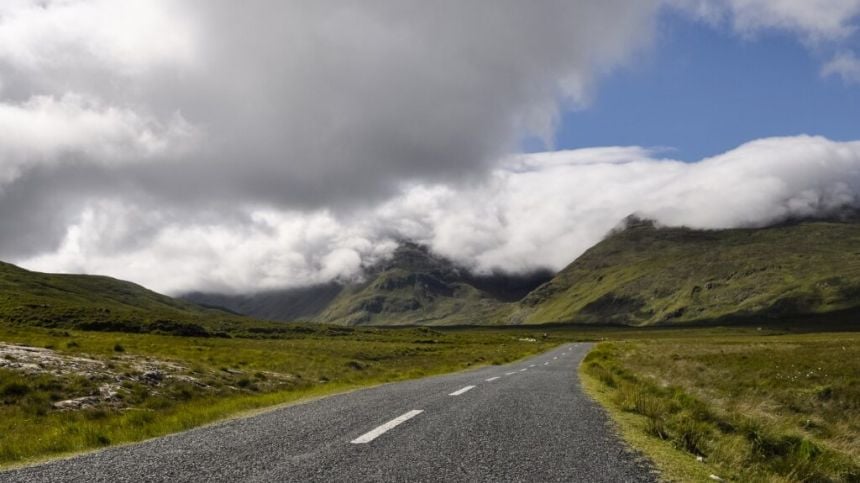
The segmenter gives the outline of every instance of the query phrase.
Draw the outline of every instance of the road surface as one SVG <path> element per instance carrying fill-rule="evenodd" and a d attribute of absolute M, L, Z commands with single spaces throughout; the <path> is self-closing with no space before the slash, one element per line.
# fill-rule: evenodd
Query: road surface
<path fill-rule="evenodd" d="M 607 416 L 581 389 L 575 370 L 590 347 L 586 344 L 570 344 L 535 357 L 515 363 L 376 387 L 279 409 L 248 418 L 233 420 L 133 445 L 109 449 L 0 474 L 0 481 L 55 482 L 225 481 L 411 481 L 534 481 L 635 482 L 656 480 L 649 464 L 628 451 L 607 425 Z"/>

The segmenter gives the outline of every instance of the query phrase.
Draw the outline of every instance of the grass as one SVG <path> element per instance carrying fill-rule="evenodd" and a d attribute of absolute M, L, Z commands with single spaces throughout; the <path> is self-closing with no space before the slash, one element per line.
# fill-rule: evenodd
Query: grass
<path fill-rule="evenodd" d="M 269 336 L 277 332 L 291 332 L 281 324 L 260 321 L 217 310 L 209 309 L 153 292 L 133 283 L 102 276 L 56 274 L 33 272 L 0 261 L 0 320 L 3 324 L 25 327 L 39 326 L 51 328 L 167 334 L 200 337 L 242 337 Z"/>
<path fill-rule="evenodd" d="M 0 465 L 10 465 L 122 443 L 137 441 L 194 427 L 245 411 L 366 386 L 461 370 L 480 365 L 503 364 L 547 349 L 567 339 L 526 330 L 514 331 L 460 330 L 443 332 L 422 328 L 384 330 L 326 327 L 276 334 L 277 338 L 213 338 L 51 329 L 0 325 L 0 380 Z M 48 350 L 20 352 L 20 345 Z M 529 337 L 537 342 L 519 340 Z"/>
<path fill-rule="evenodd" d="M 651 457 L 660 466 L 669 481 L 708 481 L 711 474 L 733 481 L 860 481 L 860 333 L 798 334 L 752 337 L 748 334 L 677 338 L 670 335 L 657 338 L 602 343 L 588 355 L 580 368 L 588 390 L 608 408 L 628 441 Z"/>

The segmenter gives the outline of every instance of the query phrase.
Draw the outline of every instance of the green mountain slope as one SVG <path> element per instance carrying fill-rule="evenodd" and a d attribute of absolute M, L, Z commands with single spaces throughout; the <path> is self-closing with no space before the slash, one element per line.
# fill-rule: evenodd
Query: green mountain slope
<path fill-rule="evenodd" d="M 729 316 L 778 316 L 819 313 L 860 307 L 860 224 L 853 222 L 802 222 L 766 228 L 704 231 L 681 228 L 657 228 L 650 222 L 636 221 L 593 247 L 553 278 L 523 299 L 511 319 L 515 323 L 542 323 L 556 321 L 649 325 L 720 319 Z"/>
<path fill-rule="evenodd" d="M 215 335 L 224 328 L 242 325 L 240 318 L 218 310 L 207 309 L 191 303 L 162 295 L 132 283 L 103 276 L 50 274 L 29 271 L 7 263 L 0 262 L 0 322 L 22 325 L 35 325 L 49 327 L 138 332 L 156 331 L 184 335 Z"/>
<path fill-rule="evenodd" d="M 426 248 L 410 243 L 403 243 L 396 251 L 392 258 L 368 269 L 364 282 L 345 286 L 340 293 L 314 320 L 318 322 L 351 325 L 387 325 L 420 324 L 446 325 L 499 323 L 505 320 L 510 308 L 506 301 L 511 295 L 538 285 L 544 279 L 541 274 L 521 278 L 511 277 L 475 277 L 446 260 L 431 254 Z"/>

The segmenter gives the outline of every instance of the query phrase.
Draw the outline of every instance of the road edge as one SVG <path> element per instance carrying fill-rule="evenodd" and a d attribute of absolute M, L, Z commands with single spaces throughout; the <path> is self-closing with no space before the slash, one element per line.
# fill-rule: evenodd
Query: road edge
<path fill-rule="evenodd" d="M 710 472 L 687 454 L 676 449 L 667 442 L 648 436 L 642 429 L 644 417 L 623 411 L 612 402 L 610 390 L 602 383 L 584 370 L 587 354 L 578 366 L 577 371 L 583 390 L 587 396 L 597 403 L 609 417 L 611 429 L 628 448 L 642 457 L 649 460 L 656 473 L 656 478 L 662 482 L 688 482 L 693 481 L 710 482 Z M 593 345 L 589 352 L 595 349 L 606 342 Z"/>

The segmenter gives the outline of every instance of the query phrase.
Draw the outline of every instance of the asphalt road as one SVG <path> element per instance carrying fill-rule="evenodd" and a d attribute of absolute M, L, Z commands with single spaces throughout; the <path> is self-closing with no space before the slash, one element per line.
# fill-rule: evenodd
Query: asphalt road
<path fill-rule="evenodd" d="M 533 358 L 510 364 L 383 386 L 325 398 L 129 446 L 115 448 L 0 474 L 0 481 L 56 482 L 225 481 L 562 481 L 655 481 L 649 464 L 628 451 L 608 427 L 606 414 L 582 392 L 575 368 L 589 349 L 587 344 L 570 344 Z"/>

